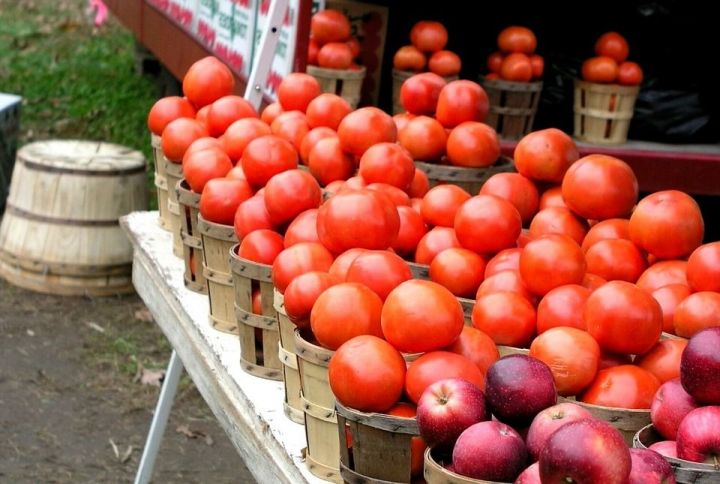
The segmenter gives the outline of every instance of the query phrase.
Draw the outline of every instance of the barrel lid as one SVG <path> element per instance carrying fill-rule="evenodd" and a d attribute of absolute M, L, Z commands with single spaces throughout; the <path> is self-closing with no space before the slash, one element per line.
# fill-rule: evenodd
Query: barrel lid
<path fill-rule="evenodd" d="M 41 167 L 46 167 L 50 170 L 81 172 L 119 173 L 140 171 L 144 169 L 145 161 L 141 152 L 124 146 L 105 142 L 76 140 L 45 140 L 27 144 L 18 151 L 17 156 L 18 160 Z"/>

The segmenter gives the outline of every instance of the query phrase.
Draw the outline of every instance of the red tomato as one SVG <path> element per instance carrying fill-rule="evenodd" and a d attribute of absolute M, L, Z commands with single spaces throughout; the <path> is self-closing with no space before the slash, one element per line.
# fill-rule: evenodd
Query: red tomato
<path fill-rule="evenodd" d="M 442 50 L 448 42 L 448 32 L 442 23 L 435 21 L 418 21 L 412 28 L 410 34 L 410 38 L 413 45 L 423 52 L 436 52 Z"/>
<path fill-rule="evenodd" d="M 160 136 L 167 124 L 179 118 L 195 118 L 196 113 L 194 108 L 190 102 L 186 99 L 178 96 L 169 96 L 160 99 L 151 108 L 148 115 L 147 124 L 150 131 L 156 135 Z"/>
<path fill-rule="evenodd" d="M 376 144 L 368 148 L 364 153 L 360 159 L 359 168 L 359 174 L 368 184 L 375 183 L 385 183 L 399 188 L 404 191 L 409 187 L 414 177 L 415 169 L 412 158 L 406 149 L 399 145 L 394 143 L 385 142 Z"/>
<path fill-rule="evenodd" d="M 647 267 L 647 261 L 642 252 L 631 241 L 623 239 L 615 239 L 613 240 L 602 240 L 592 245 L 585 254 L 588 272 L 598 275 L 608 281 L 613 280 L 621 280 L 635 283 Z"/>
<path fill-rule="evenodd" d="M 670 284 L 654 290 L 651 294 L 659 304 L 661 308 L 663 316 L 663 332 L 675 334 L 674 319 L 674 315 L 678 305 L 692 293 L 691 288 L 684 284 Z"/>
<path fill-rule="evenodd" d="M 466 80 L 457 80 L 449 83 L 441 90 L 437 101 L 436 116 L 437 120 L 446 128 L 453 128 L 466 121 L 476 121 L 481 122 L 485 120 L 489 109 L 489 101 L 487 95 L 482 87 L 478 84 L 472 81 Z"/>
<path fill-rule="evenodd" d="M 581 284 L 586 268 L 584 256 L 578 244 L 566 235 L 550 234 L 534 239 L 526 245 L 520 257 L 520 271 L 523 280 L 531 292 L 538 295 L 544 295 L 554 288 L 569 284 Z"/>
<path fill-rule="evenodd" d="M 264 194 L 256 194 L 256 195 L 241 203 L 236 210 L 234 217 L 234 224 L 235 232 L 239 240 L 241 240 L 250 233 L 255 230 L 266 229 L 274 229 L 265 205 Z"/>
<path fill-rule="evenodd" d="M 281 114 L 283 111 L 282 107 L 279 102 L 275 102 L 270 104 L 262 111 L 261 116 L 261 120 L 269 126 L 279 114 Z"/>
<path fill-rule="evenodd" d="M 647 353 L 637 358 L 636 365 L 650 372 L 659 380 L 661 384 L 672 379 L 680 378 L 680 369 L 681 357 L 684 350 L 688 343 L 686 340 L 674 339 L 667 339 L 659 342 Z"/>
<path fill-rule="evenodd" d="M 321 185 L 327 185 L 335 181 L 348 179 L 355 170 L 355 163 L 351 155 L 346 153 L 342 150 L 339 138 L 335 136 L 320 139 L 311 149 L 308 158 L 308 166 L 313 176 L 319 181 Z"/>
<path fill-rule="evenodd" d="M 681 302 L 676 308 L 673 320 L 674 327 L 677 335 L 686 338 L 691 338 L 697 333 L 707 328 L 720 327 L 720 293 L 708 291 L 702 291 L 690 295 Z"/>
<path fill-rule="evenodd" d="M 678 260 L 669 260 L 657 262 L 649 267 L 641 276 L 636 283 L 638 287 L 650 293 L 664 286 L 671 284 L 681 284 L 689 286 L 686 276 L 687 261 Z"/>
<path fill-rule="evenodd" d="M 317 80 L 308 74 L 295 72 L 284 77 L 278 87 L 277 93 L 277 97 L 283 111 L 288 111 L 297 110 L 304 113 L 309 103 L 315 98 L 321 94 L 321 89 Z"/>
<path fill-rule="evenodd" d="M 490 73 L 499 73 L 502 63 L 504 57 L 501 52 L 493 52 L 488 56 L 487 61 L 487 67 Z"/>
<path fill-rule="evenodd" d="M 500 358 L 499 352 L 495 343 L 489 336 L 476 328 L 468 326 L 464 326 L 460 336 L 449 346 L 444 350 L 450 352 L 459 354 L 467 358 L 474 363 L 481 371 L 484 376 L 487 372 L 488 368 L 496 361 Z"/>
<path fill-rule="evenodd" d="M 560 234 L 567 235 L 580 245 L 588 232 L 588 225 L 586 221 L 580 218 L 567 208 L 557 207 L 549 207 L 539 211 L 533 218 L 529 228 L 529 235 L 532 240 L 543 235 L 554 234 Z"/>
<path fill-rule="evenodd" d="M 460 248 L 450 248 L 439 253 L 431 262 L 429 271 L 430 279 L 447 288 L 456 296 L 471 298 L 475 295 L 480 284 L 484 280 L 485 261 L 481 256 L 469 250 Z"/>
<path fill-rule="evenodd" d="M 207 130 L 207 116 L 209 112 L 210 108 L 210 105 L 206 105 L 198 110 L 195 117 L 196 121 L 202 125 L 205 130 Z"/>
<path fill-rule="evenodd" d="M 284 294 L 284 305 L 286 313 L 290 320 L 301 329 L 310 329 L 310 317 L 312 308 L 319 295 L 330 287 L 343 282 L 336 276 L 325 272 L 315 271 L 305 273 L 294 278 L 287 287 Z"/>
<path fill-rule="evenodd" d="M 271 134 L 271 129 L 266 123 L 256 118 L 248 117 L 235 121 L 226 129 L 222 139 L 222 144 L 223 148 L 233 162 L 240 160 L 245 149 L 249 142 L 259 137 Z"/>
<path fill-rule="evenodd" d="M 387 251 L 372 250 L 359 254 L 352 262 L 347 270 L 345 280 L 365 285 L 374 292 L 384 301 L 392 290 L 403 282 L 412 278 L 412 274 L 406 262 L 394 253 Z"/>
<path fill-rule="evenodd" d="M 205 186 L 212 179 L 224 177 L 232 168 L 232 163 L 227 155 L 219 149 L 214 148 L 191 152 L 185 159 L 183 165 L 183 175 L 188 183 L 192 191 L 196 193 L 202 193 Z"/>
<path fill-rule="evenodd" d="M 425 196 L 430 189 L 429 180 L 425 172 L 419 168 L 415 168 L 414 176 L 410 186 L 407 191 L 408 195 L 412 198 L 421 198 Z"/>
<path fill-rule="evenodd" d="M 493 165 L 500 156 L 500 145 L 497 133 L 492 127 L 480 122 L 465 122 L 452 129 L 447 139 L 447 158 L 450 163 L 457 166 L 480 168 Z"/>
<path fill-rule="evenodd" d="M 713 242 L 701 246 L 694 250 L 688 259 L 687 270 L 687 279 L 691 288 L 696 291 L 711 291 L 720 292 L 720 242 Z"/>
<path fill-rule="evenodd" d="M 287 248 L 298 243 L 305 242 L 319 242 L 319 238 L 317 232 L 317 209 L 309 209 L 299 214 L 290 224 L 285 232 L 284 243 L 284 247 Z"/>
<path fill-rule="evenodd" d="M 232 225 L 235 213 L 240 203 L 248 199 L 253 195 L 252 190 L 248 183 L 243 180 L 237 180 L 222 178 L 217 178 L 208 181 L 202 191 L 199 204 L 199 211 L 203 218 L 211 222 L 227 225 Z"/>
<path fill-rule="evenodd" d="M 530 55 L 533 54 L 537 46 L 537 40 L 535 34 L 529 28 L 518 26 L 511 26 L 502 30 L 498 36 L 497 41 L 500 50 L 504 53 L 518 52 Z"/>
<path fill-rule="evenodd" d="M 320 47 L 318 43 L 314 38 L 310 38 L 308 43 L 307 64 L 310 65 L 318 65 L 318 55 Z"/>
<path fill-rule="evenodd" d="M 306 119 L 310 128 L 327 127 L 336 130 L 343 118 L 351 112 L 352 108 L 348 102 L 343 98 L 335 94 L 329 93 L 322 93 L 308 104 L 306 112 Z"/>
<path fill-rule="evenodd" d="M 561 186 L 554 186 L 549 188 L 542 193 L 540 200 L 539 209 L 541 210 L 545 208 L 552 207 L 559 207 L 568 208 L 562 197 Z"/>
<path fill-rule="evenodd" d="M 272 134 L 277 136 L 290 142 L 297 152 L 301 152 L 301 146 L 303 138 L 308 134 L 310 129 L 308 125 L 304 114 L 298 111 L 286 111 L 277 116 L 271 125 L 271 130 Z"/>
<path fill-rule="evenodd" d="M 631 409 L 650 409 L 654 396 L 660 385 L 658 379 L 651 373 L 634 365 L 621 365 L 601 370 L 594 381 L 578 399 L 585 403 L 609 407 Z"/>
<path fill-rule="evenodd" d="M 333 195 L 339 193 L 344 188 L 345 182 L 344 180 L 336 180 L 331 182 L 324 187 L 324 193 L 329 195 Z"/>
<path fill-rule="evenodd" d="M 539 194 L 536 186 L 531 180 L 517 173 L 497 173 L 489 178 L 483 185 L 480 190 L 479 194 L 490 195 L 494 195 L 509 201 L 514 205 L 520 214 L 523 222 L 528 222 L 538 210 L 539 200 Z"/>
<path fill-rule="evenodd" d="M 457 76 L 460 73 L 462 64 L 460 57 L 454 52 L 447 50 L 442 50 L 433 53 L 428 62 L 428 67 L 430 71 L 443 77 Z"/>
<path fill-rule="evenodd" d="M 350 47 L 353 59 L 355 59 L 359 57 L 361 52 L 361 46 L 359 40 L 355 37 L 350 37 L 350 39 L 346 41 L 346 44 Z"/>
<path fill-rule="evenodd" d="M 273 224 L 281 225 L 291 221 L 301 213 L 307 210 L 319 207 L 322 197 L 320 186 L 310 173 L 300 170 L 288 170 L 272 177 L 267 183 L 264 193 L 266 208 Z"/>
<path fill-rule="evenodd" d="M 618 75 L 617 80 L 620 85 L 634 86 L 639 85 L 642 83 L 644 75 L 641 67 L 635 62 L 626 61 L 621 63 L 618 67 Z"/>
<path fill-rule="evenodd" d="M 421 437 L 412 437 L 410 441 L 411 455 L 411 476 L 421 476 L 423 472 L 424 460 L 424 453 L 427 446 Z M 388 415 L 407 418 L 414 418 L 416 415 L 416 407 L 411 404 L 401 402 L 386 412 Z"/>
<path fill-rule="evenodd" d="M 508 55 L 504 58 L 499 73 L 501 78 L 508 81 L 521 82 L 529 82 L 532 78 L 533 71 L 531 61 L 529 56 L 520 52 L 516 52 Z"/>
<path fill-rule="evenodd" d="M 388 342 L 400 351 L 412 353 L 432 351 L 442 348 L 452 343 L 459 335 L 464 324 L 463 311 L 456 297 L 445 288 L 431 281 L 417 280 L 408 280 L 395 288 L 388 296 L 383 307 L 381 320 L 383 333 Z"/>
<path fill-rule="evenodd" d="M 513 292 L 523 297 L 534 305 L 534 297 L 530 292 L 521 277 L 519 271 L 515 270 L 504 270 L 486 278 L 479 287 L 476 296 L 476 300 L 486 295 L 501 292 Z"/>
<path fill-rule="evenodd" d="M 165 158 L 176 163 L 180 163 L 188 147 L 197 139 L 208 136 L 207 132 L 203 126 L 195 120 L 190 118 L 179 118 L 168 123 L 163 131 L 161 139 L 161 144 Z"/>
<path fill-rule="evenodd" d="M 392 117 L 377 108 L 371 107 L 364 107 L 349 114 L 339 123 L 338 134 L 343 150 L 359 159 L 367 149 L 376 144 L 384 142 L 396 142 L 397 132 Z"/>
<path fill-rule="evenodd" d="M 318 64 L 320 67 L 334 69 L 348 69 L 353 61 L 352 51 L 349 45 L 344 42 L 330 42 L 321 47 L 318 54 Z"/>
<path fill-rule="evenodd" d="M 544 71 L 544 58 L 541 56 L 537 54 L 530 56 L 530 60 L 532 71 L 532 79 L 536 80 L 542 78 Z"/>
<path fill-rule="evenodd" d="M 237 255 L 240 257 L 259 264 L 272 265 L 276 257 L 284 248 L 283 236 L 272 230 L 263 229 L 254 231 L 242 239 L 238 248 Z"/>
<path fill-rule="evenodd" d="M 633 284 L 623 281 L 610 281 L 593 292 L 586 301 L 583 317 L 587 330 L 598 342 L 604 351 L 623 354 L 641 354 L 647 352 L 657 342 L 662 330 L 662 313 L 659 305 L 653 297 Z"/>
<path fill-rule="evenodd" d="M 620 34 L 616 32 L 607 32 L 600 36 L 596 42 L 595 47 L 595 53 L 599 56 L 606 56 L 612 58 L 618 63 L 623 62 L 627 59 L 629 52 L 629 47 L 625 38 Z"/>
<path fill-rule="evenodd" d="M 289 284 L 295 277 L 308 272 L 316 271 L 327 272 L 333 261 L 333 255 L 319 243 L 306 242 L 297 244 L 285 249 L 278 255 L 273 264 L 272 273 L 272 277 L 273 283 L 279 292 L 283 293 Z"/>
<path fill-rule="evenodd" d="M 446 184 L 434 187 L 427 192 L 422 201 L 422 214 L 425 220 L 429 225 L 449 227 L 453 227 L 456 214 L 461 206 L 472 197 L 463 189 L 455 185 Z"/>
<path fill-rule="evenodd" d="M 358 256 L 368 251 L 367 249 L 357 248 L 353 248 L 344 252 L 337 257 L 330 268 L 328 272 L 337 277 L 342 281 L 345 281 L 347 276 L 347 272 L 350 266 Z"/>
<path fill-rule="evenodd" d="M 343 191 L 358 190 L 366 188 L 367 184 L 362 177 L 358 176 L 354 176 L 347 179 L 345 183 Z"/>
<path fill-rule="evenodd" d="M 657 192 L 647 196 L 640 201 L 630 217 L 629 230 L 631 240 L 637 245 L 649 253 L 661 259 L 674 259 L 683 258 L 690 255 L 702 242 L 704 231 L 704 221 L 698 205 L 693 198 L 683 192 L 671 190 Z"/>
<path fill-rule="evenodd" d="M 407 194 L 401 189 L 385 183 L 371 183 L 366 186 L 366 189 L 371 191 L 380 192 L 390 199 L 396 207 L 405 206 L 410 206 L 410 200 Z"/>
<path fill-rule="evenodd" d="M 470 360 L 461 355 L 445 351 L 432 351 L 421 356 L 409 364 L 406 376 L 405 391 L 411 401 L 417 403 L 426 388 L 437 381 L 450 378 L 462 378 L 482 389 L 485 389 L 485 377 L 478 367 Z"/>
<path fill-rule="evenodd" d="M 444 250 L 455 247 L 461 247 L 454 229 L 449 227 L 442 227 L 438 226 L 427 232 L 418 243 L 415 255 L 415 263 L 429 265 L 435 257 L 438 254 Z"/>
<path fill-rule="evenodd" d="M 411 207 L 403 206 L 397 207 L 400 220 L 400 225 L 398 235 L 395 241 L 392 245 L 392 249 L 397 253 L 404 256 L 411 256 L 415 251 L 419 242 L 426 233 L 428 229 L 421 215 Z"/>
<path fill-rule="evenodd" d="M 433 73 L 421 73 L 413 76 L 403 82 L 400 92 L 400 102 L 404 109 L 409 113 L 419 115 L 427 115 L 431 116 L 435 113 L 441 91 L 446 85 L 446 81 L 441 77 Z"/>
<path fill-rule="evenodd" d="M 594 83 L 613 83 L 616 81 L 618 73 L 618 66 L 617 61 L 609 57 L 603 56 L 599 56 L 590 58 L 584 61 L 581 68 L 582 78 L 586 81 Z"/>
<path fill-rule="evenodd" d="M 316 143 L 322 139 L 329 138 L 337 138 L 337 134 L 333 129 L 326 127 L 318 127 L 310 130 L 304 137 L 301 143 L 300 151 L 299 152 L 302 162 L 307 165 L 309 160 L 310 153 Z"/>
<path fill-rule="evenodd" d="M 516 208 L 508 201 L 492 195 L 478 195 L 466 201 L 458 210 L 455 216 L 454 225 L 458 240 L 462 246 L 478 253 L 495 253 L 514 246 L 520 234 L 522 223 L 520 215 Z"/>
<path fill-rule="evenodd" d="M 252 291 L 251 302 L 252 310 L 253 314 L 262 315 L 262 294 L 259 289 L 255 289 Z"/>
<path fill-rule="evenodd" d="M 227 66 L 214 57 L 209 56 L 195 62 L 188 70 L 184 76 L 182 86 L 183 92 L 187 98 L 197 109 L 207 105 L 224 96 L 229 95 L 233 92 L 235 83 L 233 74 Z"/>
<path fill-rule="evenodd" d="M 447 135 L 443 126 L 436 120 L 427 116 L 417 116 L 409 121 L 405 127 L 399 131 L 398 140 L 400 144 L 409 152 L 413 160 L 426 161 L 438 161 L 445 153 L 447 139 Z"/>
<path fill-rule="evenodd" d="M 510 249 L 505 249 L 499 252 L 488 261 L 485 270 L 484 278 L 488 278 L 502 271 L 510 270 L 519 271 L 519 260 L 522 249 L 520 248 L 508 248 Z"/>
<path fill-rule="evenodd" d="M 590 228 L 582 242 L 582 248 L 585 253 L 590 247 L 601 240 L 608 240 L 621 239 L 630 240 L 629 233 L 629 220 L 616 218 L 614 219 L 607 219 L 599 222 Z"/>
<path fill-rule="evenodd" d="M 246 147 L 241 161 L 241 165 L 249 183 L 256 187 L 263 187 L 273 176 L 284 171 L 296 169 L 298 162 L 298 155 L 291 143 L 277 136 L 269 135 L 252 140 Z"/>
<path fill-rule="evenodd" d="M 327 9 L 318 12 L 311 17 L 311 21 L 310 30 L 312 38 L 316 40 L 319 44 L 324 44 L 330 42 L 338 42 L 345 41 L 350 37 L 351 27 L 349 20 L 343 13 L 337 10 Z"/>
<path fill-rule="evenodd" d="M 575 284 L 570 284 L 558 287 L 548 292 L 541 300 L 537 308 L 537 333 L 540 334 L 552 328 L 559 327 L 570 327 L 585 330 L 586 326 L 583 317 L 583 311 L 587 300 L 591 293 L 591 291 L 585 287 Z"/>
<path fill-rule="evenodd" d="M 192 142 L 188 148 L 187 148 L 183 157 L 182 163 L 185 164 L 187 158 L 193 153 L 204 150 L 209 149 L 217 149 L 224 152 L 223 144 L 222 140 L 207 136 L 209 137 L 205 137 L 199 138 Z"/>
<path fill-rule="evenodd" d="M 561 182 L 567 170 L 580 156 L 573 140 L 566 134 L 556 128 L 550 128 L 529 133 L 519 141 L 514 152 L 514 159 L 516 168 L 519 173 L 531 179 L 536 180 L 555 182 Z"/>
<path fill-rule="evenodd" d="M 403 71 L 412 71 L 417 72 L 422 71 L 425 67 L 427 60 L 423 53 L 413 45 L 407 45 L 399 48 L 396 52 L 393 58 L 393 67 L 398 70 Z"/>
<path fill-rule="evenodd" d="M 396 126 L 398 137 L 400 133 L 415 116 L 415 115 L 411 114 L 407 112 L 397 114 L 393 115 L 393 120 Z"/>
<path fill-rule="evenodd" d="M 228 127 L 236 121 L 245 118 L 258 118 L 258 114 L 252 105 L 242 97 L 234 95 L 227 95 L 213 102 L 210 106 L 207 116 L 207 125 L 208 131 L 211 136 L 218 137 L 225 133 Z"/>
<path fill-rule="evenodd" d="M 504 291 L 488 294 L 478 298 L 472 312 L 472 325 L 490 336 L 496 344 L 520 347 L 527 347 L 535 334 L 536 322 L 536 314 L 535 310 L 528 300 L 515 292 Z"/>
<path fill-rule="evenodd" d="M 247 181 L 246 177 L 240 165 L 236 165 L 227 173 L 225 177 L 231 179 L 239 179 Z"/>

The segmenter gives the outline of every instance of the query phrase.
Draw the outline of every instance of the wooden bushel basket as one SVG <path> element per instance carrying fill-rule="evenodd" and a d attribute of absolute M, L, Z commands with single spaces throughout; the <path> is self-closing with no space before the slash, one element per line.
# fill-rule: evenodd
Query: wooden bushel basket
<path fill-rule="evenodd" d="M 219 224 L 207 221 L 198 214 L 198 228 L 201 235 L 203 259 L 202 270 L 207 283 L 210 308 L 209 321 L 212 327 L 220 331 L 237 334 L 237 325 L 234 308 L 235 304 L 235 296 L 228 255 L 230 250 L 238 241 L 233 226 Z"/>
<path fill-rule="evenodd" d="M 480 82 L 487 93 L 490 105 L 486 123 L 496 129 L 500 138 L 510 140 L 517 140 L 531 132 L 538 106 L 543 84 L 541 81 L 535 82 L 517 82 L 488 79 L 481 77 Z"/>
<path fill-rule="evenodd" d="M 170 231 L 170 217 L 168 209 L 168 187 L 166 175 L 165 160 L 164 154 L 161 145 L 161 137 L 151 133 L 151 144 L 153 156 L 155 176 L 154 174 L 154 182 L 157 193 L 157 199 L 159 214 L 159 218 L 158 222 L 161 227 Z"/>
<path fill-rule="evenodd" d="M 274 288 L 274 307 L 277 313 L 279 329 L 279 344 L 278 349 L 279 357 L 282 367 L 285 394 L 284 407 L 284 412 L 289 419 L 300 424 L 304 424 L 304 416 L 301 398 L 301 385 L 295 343 L 295 329 L 296 327 L 288 317 L 285 311 L 283 295 Z"/>
<path fill-rule="evenodd" d="M 319 82 L 322 92 L 336 94 L 342 97 L 350 104 L 353 109 L 357 108 L 361 97 L 361 91 L 366 72 L 365 66 L 357 70 L 343 69 L 331 69 L 308 65 L 306 72 L 311 75 Z"/>
<path fill-rule="evenodd" d="M 651 423 L 650 413 L 650 409 L 627 409 L 608 407 L 590 404 L 578 401 L 572 401 L 589 411 L 595 418 L 608 422 L 622 434 L 628 446 L 632 446 L 635 434 L 641 429 Z"/>
<path fill-rule="evenodd" d="M 416 161 L 415 166 L 425 172 L 428 177 L 430 188 L 440 184 L 452 184 L 460 187 L 467 191 L 472 195 L 476 195 L 486 180 L 496 173 L 511 172 L 515 170 L 513 161 L 509 157 L 501 156 L 499 160 L 494 164 L 488 167 L 482 168 L 471 168 L 440 164 L 422 162 Z"/>
<path fill-rule="evenodd" d="M 231 249 L 229 254 L 235 297 L 235 312 L 240 341 L 241 355 L 241 368 L 248 373 L 263 378 L 274 380 L 282 380 L 281 367 L 278 352 L 279 337 L 277 315 L 273 305 L 274 299 L 274 288 L 271 276 L 272 266 L 253 262 L 238 256 L 237 251 L 240 245 L 236 244 Z M 262 315 L 254 314 L 252 306 L 252 294 L 255 289 L 260 291 Z"/>
<path fill-rule="evenodd" d="M 427 484 L 504 484 L 494 481 L 487 481 L 463 476 L 448 470 L 441 464 L 445 463 L 429 448 L 425 451 L 424 462 L 424 476 Z"/>
<path fill-rule="evenodd" d="M 338 425 L 337 430 L 340 442 L 340 472 L 345 482 L 353 484 L 370 483 L 374 484 L 397 483 L 411 483 L 413 476 L 411 475 L 412 461 L 411 439 L 420 435 L 416 418 L 406 418 L 374 413 L 366 413 L 345 407 L 339 403 L 336 403 Z M 348 433 L 351 439 L 351 444 L 348 440 Z"/>
<path fill-rule="evenodd" d="M 174 163 L 164 158 L 166 161 L 165 168 L 168 187 L 168 199 L 169 225 L 173 238 L 173 254 L 179 258 L 183 258 L 183 246 L 181 234 L 181 213 L 178 198 L 177 186 L 183 178 L 182 165 L 178 163 Z"/>
<path fill-rule="evenodd" d="M 177 194 L 179 206 L 181 227 L 180 231 L 183 248 L 183 257 L 185 265 L 184 281 L 185 285 L 189 290 L 202 294 L 207 294 L 207 285 L 201 269 L 201 264 L 203 259 L 202 248 L 202 242 L 198 226 L 199 203 L 200 195 L 190 190 L 187 183 L 183 178 L 177 186 Z"/>
<path fill-rule="evenodd" d="M 574 137 L 580 140 L 600 144 L 621 144 L 626 142 L 630 123 L 633 116 L 635 103 L 639 90 L 639 86 L 623 86 L 615 84 L 598 84 L 575 80 L 574 97 Z"/>
<path fill-rule="evenodd" d="M 400 93 L 402 85 L 407 79 L 421 72 L 407 71 L 393 69 L 392 72 L 393 85 L 392 96 L 392 115 L 406 112 L 400 100 Z M 442 78 L 447 82 L 458 80 L 459 76 L 450 76 Z"/>

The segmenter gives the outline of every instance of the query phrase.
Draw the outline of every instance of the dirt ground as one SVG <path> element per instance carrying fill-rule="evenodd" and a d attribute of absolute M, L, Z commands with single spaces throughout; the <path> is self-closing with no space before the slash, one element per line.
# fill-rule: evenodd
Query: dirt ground
<path fill-rule="evenodd" d="M 137 296 L 99 299 L 67 298 L 36 294 L 9 285 L 0 278 L 0 482 L 39 483 L 131 482 L 134 477 L 159 390 L 153 383 L 169 357 L 170 347 Z M 158 459 L 153 483 L 253 483 L 253 479 L 192 383 L 184 375 Z"/>

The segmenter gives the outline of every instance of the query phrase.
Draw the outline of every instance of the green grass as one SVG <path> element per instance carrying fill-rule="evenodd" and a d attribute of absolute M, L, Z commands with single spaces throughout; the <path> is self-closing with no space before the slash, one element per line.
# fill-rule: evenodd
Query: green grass
<path fill-rule="evenodd" d="M 21 114 L 21 144 L 38 139 L 59 138 L 73 138 L 110 141 L 141 150 L 151 166 L 152 162 L 149 135 L 146 125 L 147 112 L 156 99 L 156 89 L 151 80 L 136 74 L 134 54 L 135 50 L 133 36 L 112 20 L 98 29 L 93 28 L 90 18 L 85 12 L 86 0 L 60 0 L 56 2 L 25 0 L 0 0 L 0 91 L 21 95 L 23 99 Z M 149 187 L 154 206 L 154 193 L 149 178 Z"/>

